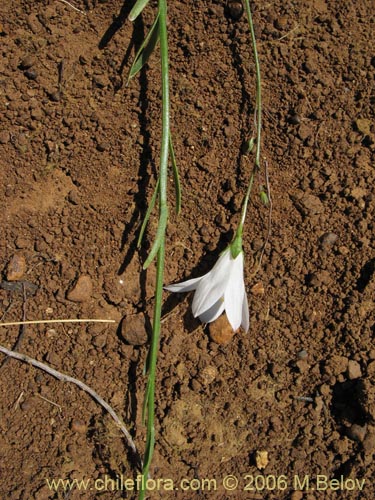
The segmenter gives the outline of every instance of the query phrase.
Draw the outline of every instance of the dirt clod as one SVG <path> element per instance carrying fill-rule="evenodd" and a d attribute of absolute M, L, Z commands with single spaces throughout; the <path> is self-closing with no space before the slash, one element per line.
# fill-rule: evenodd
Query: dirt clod
<path fill-rule="evenodd" d="M 143 345 L 148 341 L 148 337 L 146 329 L 145 317 L 143 313 L 127 316 L 122 320 L 121 325 L 121 333 L 122 337 L 128 344 L 136 346 Z"/>
<path fill-rule="evenodd" d="M 72 288 L 67 294 L 67 299 L 73 302 L 86 302 L 91 298 L 93 290 L 93 284 L 91 278 L 87 275 L 81 275 L 77 280 L 75 284 Z"/>

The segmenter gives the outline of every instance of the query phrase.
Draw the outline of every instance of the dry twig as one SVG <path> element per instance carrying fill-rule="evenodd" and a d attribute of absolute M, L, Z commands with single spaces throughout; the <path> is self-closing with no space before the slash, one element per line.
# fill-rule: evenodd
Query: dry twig
<path fill-rule="evenodd" d="M 86 392 L 104 408 L 111 416 L 123 433 L 129 446 L 141 465 L 141 460 L 131 436 L 121 419 L 117 415 L 110 405 L 105 401 L 91 388 L 79 380 L 70 376 L 57 371 L 49 366 L 34 359 L 26 355 L 10 350 L 5 347 L 0 345 L 0 351 L 10 357 L 30 364 L 33 366 L 43 370 L 59 380 L 65 382 L 71 382 Z"/>

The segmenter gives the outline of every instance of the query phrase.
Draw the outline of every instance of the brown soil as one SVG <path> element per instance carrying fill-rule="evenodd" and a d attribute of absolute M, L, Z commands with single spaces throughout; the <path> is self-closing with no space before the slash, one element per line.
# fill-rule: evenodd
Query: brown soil
<path fill-rule="evenodd" d="M 375 439 L 375 329 L 374 308 L 375 276 L 374 200 L 375 172 L 373 1 L 279 0 L 253 3 L 263 78 L 264 118 L 263 155 L 267 159 L 273 195 L 272 236 L 259 273 L 252 277 L 257 254 L 266 234 L 267 212 L 254 195 L 245 230 L 246 282 L 249 296 L 251 327 L 247 335 L 241 331 L 224 347 L 210 341 L 207 330 L 191 316 L 189 297 L 166 294 L 158 370 L 156 426 L 157 442 L 151 473 L 153 479 L 171 478 L 177 488 L 185 477 L 196 491 L 152 492 L 152 498 L 373 499 Z M 2 288 L 0 292 L 2 321 L 60 318 L 112 318 L 117 324 L 51 325 L 0 328 L 0 343 L 11 349 L 23 334 L 17 349 L 83 381 L 104 397 L 125 421 L 142 453 L 146 434 L 140 418 L 146 378 L 142 374 L 148 345 L 133 345 L 124 341 L 130 320 L 134 325 L 133 344 L 144 342 L 153 308 L 154 266 L 144 273 L 140 270 L 155 232 L 155 217 L 151 220 L 145 248 L 139 253 L 134 243 L 154 186 L 160 139 L 160 70 L 156 53 L 143 73 L 126 87 L 126 75 L 135 51 L 153 20 L 155 1 L 134 25 L 125 19 L 133 2 L 97 0 L 71 0 L 85 15 L 59 0 L 2 0 L 0 10 L 0 158 L 2 230 L 1 246 Z M 169 31 L 173 136 L 183 190 L 182 214 L 176 219 L 172 209 L 168 232 L 165 284 L 206 273 L 231 237 L 252 163 L 239 152 L 253 125 L 255 77 L 245 16 L 238 17 L 222 1 L 180 2 L 169 2 Z M 137 471 L 116 425 L 87 394 L 25 363 L 10 359 L 0 368 L 0 498 L 23 499 L 134 498 L 134 492 L 92 489 L 52 492 L 45 479 L 136 478 Z M 325 490 L 316 475 L 345 481 L 338 488 Z M 235 492 L 224 491 L 222 480 L 231 473 L 240 481 Z M 311 490 L 300 493 L 295 478 L 309 477 Z M 258 451 L 268 451 L 265 469 L 256 459 Z M 216 492 L 201 481 L 216 478 Z M 359 480 L 350 491 L 347 479 Z"/>

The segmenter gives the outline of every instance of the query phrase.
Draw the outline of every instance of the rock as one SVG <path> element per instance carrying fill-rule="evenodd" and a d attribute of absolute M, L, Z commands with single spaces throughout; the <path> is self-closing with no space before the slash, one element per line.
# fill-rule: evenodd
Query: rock
<path fill-rule="evenodd" d="M 279 30 L 283 30 L 287 28 L 288 26 L 288 18 L 289 17 L 284 16 L 277 18 L 274 22 L 274 24 L 275 28 Z"/>
<path fill-rule="evenodd" d="M 232 328 L 225 314 L 223 314 L 209 325 L 209 332 L 211 340 L 220 345 L 224 345 L 230 342 L 233 337 L 235 333 Z"/>
<path fill-rule="evenodd" d="M 367 432 L 366 436 L 363 441 L 363 448 L 366 454 L 371 454 L 375 453 L 375 429 L 370 430 L 372 431 Z"/>
<path fill-rule="evenodd" d="M 348 437 L 353 440 L 360 442 L 363 442 L 366 434 L 367 429 L 367 425 L 361 426 L 357 424 L 353 424 L 348 431 Z"/>
<path fill-rule="evenodd" d="M 15 254 L 11 259 L 8 264 L 6 276 L 7 281 L 17 281 L 21 279 L 24 275 L 26 271 L 26 261 L 25 257 L 21 254 Z"/>
<path fill-rule="evenodd" d="M 299 490 L 295 490 L 291 495 L 290 500 L 302 500 L 303 498 L 303 492 Z"/>
<path fill-rule="evenodd" d="M 349 379 L 352 380 L 359 378 L 362 376 L 361 368 L 358 362 L 354 360 L 349 360 L 348 367 L 348 371 L 347 369 Z"/>
<path fill-rule="evenodd" d="M 91 278 L 87 275 L 81 275 L 71 290 L 66 295 L 67 299 L 73 302 L 79 302 L 79 303 L 88 301 L 91 298 L 93 290 L 93 286 Z"/>
<path fill-rule="evenodd" d="M 27 55 L 21 60 L 19 65 L 20 69 L 25 70 L 30 69 L 35 63 L 35 59 L 34 57 L 30 55 Z"/>
<path fill-rule="evenodd" d="M 87 426 L 86 425 L 83 421 L 75 419 L 71 423 L 71 430 L 80 434 L 86 434 L 87 430 Z"/>
<path fill-rule="evenodd" d="M 140 345 L 144 345 L 148 340 L 148 336 L 146 331 L 145 318 L 144 314 L 140 313 L 138 314 L 130 315 L 123 318 L 121 325 L 121 335 L 128 344 L 136 346 Z"/>
<path fill-rule="evenodd" d="M 216 367 L 212 365 L 209 365 L 202 369 L 198 376 L 199 381 L 203 386 L 207 386 L 213 382 L 216 378 L 218 374 L 218 371 Z"/>
<path fill-rule="evenodd" d="M 359 132 L 364 135 L 370 135 L 371 133 L 371 121 L 372 120 L 359 118 L 355 121 L 356 127 Z"/>
<path fill-rule="evenodd" d="M 10 135 L 9 131 L 5 130 L 1 130 L 0 133 L 0 144 L 7 144 L 10 140 Z"/>
<path fill-rule="evenodd" d="M 332 232 L 326 232 L 328 233 L 323 234 L 320 240 L 322 248 L 326 249 L 334 245 L 336 242 L 338 238 L 337 234 L 336 234 Z"/>
<path fill-rule="evenodd" d="M 232 0 L 228 2 L 228 10 L 230 17 L 234 20 L 239 20 L 243 13 L 243 6 L 241 2 L 242 1 Z"/>

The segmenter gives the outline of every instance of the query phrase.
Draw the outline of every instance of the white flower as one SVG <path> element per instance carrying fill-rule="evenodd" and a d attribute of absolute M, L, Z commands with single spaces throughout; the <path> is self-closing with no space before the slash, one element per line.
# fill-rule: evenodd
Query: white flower
<path fill-rule="evenodd" d="M 247 333 L 249 326 L 249 315 L 248 304 L 243 275 L 244 259 L 243 250 L 238 254 L 236 258 L 232 257 L 230 245 L 222 254 L 210 272 L 201 277 L 188 280 L 181 283 L 167 286 L 166 289 L 172 292 L 187 292 L 195 290 L 192 306 L 192 310 L 194 317 L 199 317 L 203 323 L 208 323 L 214 321 L 225 311 L 229 322 L 235 332 L 241 326 Z"/>

